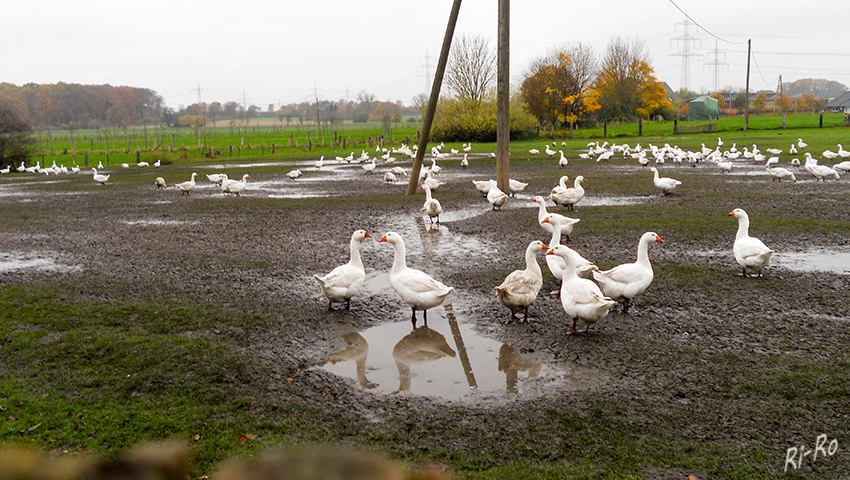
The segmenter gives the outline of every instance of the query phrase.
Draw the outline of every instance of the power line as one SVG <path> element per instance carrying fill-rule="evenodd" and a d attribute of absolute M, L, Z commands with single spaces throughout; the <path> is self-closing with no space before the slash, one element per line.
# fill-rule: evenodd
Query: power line
<path fill-rule="evenodd" d="M 734 42 L 721 38 L 705 28 L 693 19 L 672 0 L 669 2 L 675 6 L 682 14 L 697 26 L 704 31 L 713 37 L 717 39 L 726 43 L 735 44 L 746 44 L 748 41 L 738 42 Z"/>

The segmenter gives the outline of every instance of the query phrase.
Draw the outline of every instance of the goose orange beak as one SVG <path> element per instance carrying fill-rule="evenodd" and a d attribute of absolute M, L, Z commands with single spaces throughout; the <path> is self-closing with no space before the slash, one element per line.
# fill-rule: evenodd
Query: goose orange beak
<path fill-rule="evenodd" d="M 372 235 L 367 232 L 366 234 L 365 232 L 365 238 L 372 238 Z"/>
<path fill-rule="evenodd" d="M 545 255 L 553 255 L 554 249 L 549 249 Z"/>
<path fill-rule="evenodd" d="M 549 219 L 549 217 L 547 217 L 540 223 L 551 223 Z"/>
<path fill-rule="evenodd" d="M 657 236 L 656 238 L 656 242 L 659 243 L 665 243 L 663 239 L 662 238 Z"/>
<path fill-rule="evenodd" d="M 386 242 L 387 240 L 387 239 L 386 235 L 382 236 L 378 241 L 379 242 Z"/>
<path fill-rule="evenodd" d="M 542 245 L 543 249 L 550 250 L 550 249 L 549 245 L 548 247 L 545 243 Z"/>
<path fill-rule="evenodd" d="M 729 213 L 728 216 L 734 216 L 735 214 L 735 212 L 733 211 Z"/>

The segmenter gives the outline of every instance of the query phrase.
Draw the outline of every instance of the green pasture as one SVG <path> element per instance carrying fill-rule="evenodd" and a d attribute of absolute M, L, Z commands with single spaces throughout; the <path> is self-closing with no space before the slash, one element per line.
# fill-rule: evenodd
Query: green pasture
<path fill-rule="evenodd" d="M 106 168 L 127 163 L 133 166 L 137 159 L 149 162 L 180 163 L 212 160 L 218 162 L 234 159 L 274 160 L 345 156 L 353 152 L 358 156 L 363 149 L 374 156 L 376 147 L 393 148 L 403 143 L 414 144 L 418 139 L 418 125 L 407 122 L 393 125 L 387 132 L 378 123 L 325 125 L 318 128 L 314 125 L 235 125 L 193 129 L 187 128 L 137 127 L 123 129 L 80 130 L 72 132 L 64 130 L 40 131 L 34 154 L 28 163 L 33 166 L 37 160 L 45 167 L 55 162 L 59 165 L 95 166 L 101 161 Z M 684 133 L 673 135 L 674 123 L 667 121 L 620 124 L 601 125 L 575 129 L 571 139 L 568 131 L 541 131 L 539 141 L 512 142 L 512 151 L 522 158 L 528 149 L 555 142 L 567 154 L 584 150 L 588 141 L 637 144 L 664 143 L 676 144 L 684 148 L 698 148 L 702 142 L 713 149 L 719 136 L 727 141 L 726 150 L 735 142 L 741 147 L 771 139 L 776 147 L 785 150 L 800 136 L 810 144 L 810 151 L 836 150 L 836 143 L 846 143 L 850 148 L 850 129 L 839 128 L 848 125 L 842 113 L 787 115 L 785 130 L 780 115 L 754 115 L 749 117 L 749 131 L 743 132 L 743 117 L 727 117 L 716 122 L 717 133 Z M 474 152 L 495 151 L 495 145 L 478 145 Z M 679 127 L 708 123 L 680 121 Z M 461 143 L 446 144 L 446 149 L 461 148 Z"/>

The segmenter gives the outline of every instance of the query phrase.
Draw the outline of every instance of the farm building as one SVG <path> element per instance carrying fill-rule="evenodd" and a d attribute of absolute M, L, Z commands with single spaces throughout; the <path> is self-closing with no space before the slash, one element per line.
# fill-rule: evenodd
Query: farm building
<path fill-rule="evenodd" d="M 846 115 L 850 115 L 850 90 L 837 97 L 828 102 L 825 106 L 826 110 L 832 112 L 842 112 Z"/>

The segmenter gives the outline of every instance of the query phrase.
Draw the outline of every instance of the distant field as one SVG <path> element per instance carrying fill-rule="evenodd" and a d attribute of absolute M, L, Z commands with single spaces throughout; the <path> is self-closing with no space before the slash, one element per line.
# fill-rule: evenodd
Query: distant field
<path fill-rule="evenodd" d="M 151 162 L 160 159 L 164 162 L 210 161 L 231 158 L 273 159 L 345 156 L 352 152 L 415 142 L 418 137 L 419 124 L 404 122 L 393 124 L 386 134 L 379 122 L 360 124 L 348 123 L 331 125 L 297 124 L 282 125 L 274 119 L 261 119 L 246 125 L 221 120 L 214 126 L 203 129 L 151 127 L 136 127 L 119 130 L 44 131 L 39 133 L 37 149 L 40 153 L 31 162 L 38 160 L 46 166 L 52 163 L 84 166 L 87 153 L 89 167 L 102 162 L 104 166 L 136 163 L 136 159 Z M 673 135 L 674 122 L 643 122 L 641 136 L 638 124 L 615 124 L 575 129 L 571 140 L 568 131 L 542 132 L 539 141 L 521 143 L 513 142 L 511 147 L 520 151 L 525 143 L 544 144 L 556 141 L 565 143 L 565 150 L 580 150 L 588 140 L 645 143 L 651 142 L 688 143 L 689 139 L 699 138 L 700 142 L 713 145 L 717 137 L 746 139 L 752 137 L 780 137 L 784 135 L 817 139 L 824 136 L 825 148 L 834 148 L 836 143 L 850 143 L 843 114 L 795 114 L 786 116 L 786 129 L 781 128 L 781 115 L 750 115 L 748 132 L 742 132 L 743 117 L 724 118 L 716 122 L 717 133 Z M 680 121 L 678 126 L 703 125 L 708 123 Z M 459 148 L 460 143 L 449 146 Z M 496 147 L 486 147 L 492 152 Z"/>

